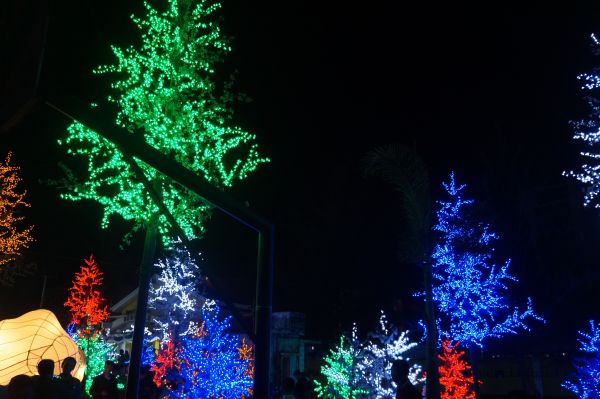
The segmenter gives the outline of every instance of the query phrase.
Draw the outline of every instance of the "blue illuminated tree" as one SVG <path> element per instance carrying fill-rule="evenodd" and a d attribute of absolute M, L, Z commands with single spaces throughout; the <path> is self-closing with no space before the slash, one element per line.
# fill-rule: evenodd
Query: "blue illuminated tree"
<path fill-rule="evenodd" d="M 161 341 L 158 353 L 148 358 L 152 359 L 149 364 L 154 375 L 153 381 L 163 389 L 163 397 L 172 399 L 185 398 L 210 398 L 237 399 L 245 397 L 252 391 L 253 384 L 252 373 L 248 372 L 253 366 L 251 358 L 240 356 L 240 348 L 245 347 L 241 336 L 229 333 L 231 317 L 221 317 L 218 305 L 213 300 L 205 300 L 197 311 L 199 321 L 191 321 L 184 335 L 170 334 Z"/>
<path fill-rule="evenodd" d="M 587 118 L 572 123 L 575 132 L 573 139 L 582 141 L 587 148 L 591 148 L 591 151 L 581 151 L 580 154 L 584 160 L 580 171 L 576 172 L 572 171 L 564 171 L 563 175 L 575 178 L 586 185 L 583 204 L 587 206 L 591 205 L 596 208 L 600 208 L 600 203 L 596 198 L 600 193 L 600 150 L 597 148 L 600 143 L 600 100 L 592 96 L 587 96 L 586 99 L 590 109 L 590 113 Z M 584 82 L 582 89 L 591 91 L 600 88 L 600 77 L 598 68 L 592 73 L 583 73 L 576 77 Z M 591 36 L 595 47 L 596 54 L 600 54 L 600 43 L 593 33 Z"/>
<path fill-rule="evenodd" d="M 575 370 L 574 374 L 561 385 L 576 394 L 579 399 L 600 399 L 600 323 L 596 323 L 590 319 L 590 333 L 578 331 L 580 337 L 578 341 L 580 345 L 579 350 L 582 354 L 575 358 L 573 363 Z"/>
<path fill-rule="evenodd" d="M 445 201 L 438 201 L 437 221 L 433 228 L 438 234 L 432 256 L 433 266 L 433 299 L 436 304 L 440 337 L 450 337 L 456 341 L 461 341 L 467 348 L 483 346 L 483 342 L 488 338 L 499 338 L 509 334 L 514 334 L 521 330 L 528 330 L 525 320 L 531 318 L 543 320 L 533 312 L 530 298 L 524 310 L 508 304 L 508 283 L 518 280 L 507 272 L 511 261 L 506 259 L 501 265 L 495 264 L 493 243 L 499 237 L 491 231 L 489 225 L 475 219 L 469 211 L 475 201 L 462 197 L 466 185 L 456 185 L 453 172 L 449 182 L 442 184 L 449 198 Z"/>
<path fill-rule="evenodd" d="M 246 394 L 253 384 L 251 377 L 246 372 L 249 360 L 242 360 L 239 355 L 238 349 L 242 344 L 240 337 L 229 332 L 231 317 L 220 318 L 220 307 L 213 301 L 206 301 L 203 305 L 200 312 L 202 321 L 198 324 L 195 332 L 181 339 L 181 365 L 180 374 L 185 382 L 184 389 L 185 397 L 198 398 L 219 398 L 228 399 L 239 398 Z"/>

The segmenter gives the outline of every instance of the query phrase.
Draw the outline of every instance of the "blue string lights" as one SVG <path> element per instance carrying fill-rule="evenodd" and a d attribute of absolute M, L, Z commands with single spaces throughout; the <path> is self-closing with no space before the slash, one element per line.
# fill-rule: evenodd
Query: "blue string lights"
<path fill-rule="evenodd" d="M 445 201 L 438 201 L 437 222 L 433 228 L 438 234 L 438 239 L 432 254 L 433 286 L 433 298 L 438 310 L 438 326 L 441 337 L 450 337 L 468 347 L 475 345 L 482 347 L 485 339 L 492 337 L 499 338 L 508 334 L 515 334 L 520 330 L 529 330 L 524 320 L 531 318 L 543 321 L 532 309 L 531 298 L 524 310 L 509 306 L 507 299 L 508 283 L 517 279 L 508 273 L 510 259 L 500 265 L 494 264 L 494 242 L 498 237 L 487 224 L 475 220 L 468 216 L 469 207 L 475 202 L 462 196 L 466 185 L 456 185 L 454 173 L 450 173 L 450 181 L 442 184 L 449 198 Z"/>
<path fill-rule="evenodd" d="M 561 385 L 575 394 L 581 399 L 600 399 L 600 323 L 596 323 L 592 320 L 589 320 L 590 328 L 589 332 L 578 331 L 580 338 L 578 338 L 580 355 L 574 359 L 573 363 L 575 370 L 574 374 Z"/>

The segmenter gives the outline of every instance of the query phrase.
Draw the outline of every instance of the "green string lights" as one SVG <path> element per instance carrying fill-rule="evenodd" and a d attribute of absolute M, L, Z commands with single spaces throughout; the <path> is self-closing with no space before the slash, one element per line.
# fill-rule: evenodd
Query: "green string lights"
<path fill-rule="evenodd" d="M 234 96 L 231 91 L 231 82 L 221 85 L 216 84 L 215 68 L 231 50 L 214 17 L 221 4 L 210 4 L 205 0 L 167 0 L 167 11 L 159 12 L 146 3 L 146 18 L 131 17 L 141 32 L 142 43 L 139 49 L 111 47 L 117 59 L 117 64 L 99 67 L 94 73 L 113 74 L 118 78 L 110 85 L 115 91 L 108 99 L 119 107 L 115 123 L 132 132 L 141 133 L 147 143 L 220 188 L 231 187 L 235 181 L 242 180 L 260 164 L 269 160 L 259 155 L 254 135 L 232 124 Z M 111 215 L 118 215 L 134 223 L 133 232 L 143 227 L 151 217 L 159 211 L 141 182 L 136 179 L 128 163 L 114 145 L 76 121 L 68 127 L 67 138 L 58 142 L 66 147 L 69 154 L 86 158 L 88 173 L 87 179 L 70 185 L 70 190 L 62 194 L 63 198 L 73 201 L 91 199 L 100 203 L 103 208 L 102 227 L 108 227 Z M 203 234 L 203 221 L 210 215 L 211 207 L 204 201 L 145 164 L 141 164 L 142 171 L 190 240 Z M 160 215 L 158 229 L 166 246 L 169 242 L 168 232 L 170 227 L 165 216 Z"/>
<path fill-rule="evenodd" d="M 325 364 L 321 368 L 321 373 L 324 377 L 326 381 L 323 383 L 315 380 L 315 391 L 318 398 L 345 399 L 358 399 L 364 397 L 370 393 L 364 387 L 364 383 L 361 379 L 361 375 L 358 369 L 358 360 L 361 356 L 360 345 L 356 336 L 356 328 L 353 328 L 352 339 L 348 339 L 342 335 L 340 338 L 340 344 L 330 351 L 323 359 Z M 349 341 L 346 347 L 345 341 Z"/>

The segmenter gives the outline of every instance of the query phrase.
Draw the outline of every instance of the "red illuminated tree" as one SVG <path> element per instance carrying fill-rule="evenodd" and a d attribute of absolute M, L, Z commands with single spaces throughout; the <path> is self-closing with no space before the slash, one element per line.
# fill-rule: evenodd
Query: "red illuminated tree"
<path fill-rule="evenodd" d="M 437 356 L 440 363 L 439 368 L 441 392 L 441 399 L 475 399 L 475 394 L 473 390 L 474 380 L 471 365 L 466 361 L 460 358 L 464 356 L 465 352 L 457 350 L 459 343 L 457 341 L 453 346 L 448 338 L 442 342 L 443 353 Z"/>
<path fill-rule="evenodd" d="M 23 207 L 31 207 L 25 200 L 26 191 L 18 192 L 17 188 L 22 179 L 17 174 L 20 168 L 10 164 L 12 154 L 9 152 L 4 161 L 0 163 L 0 273 L 1 271 L 0 280 L 10 283 L 11 279 L 8 275 L 4 276 L 7 272 L 6 268 L 8 263 L 13 263 L 21 254 L 22 249 L 27 248 L 33 240 L 31 233 L 33 226 L 25 227 L 21 227 L 21 222 L 24 218 L 18 215 L 19 210 Z"/>
<path fill-rule="evenodd" d="M 105 304 L 106 300 L 102 295 L 100 291 L 103 279 L 103 273 L 99 268 L 92 255 L 88 259 L 84 259 L 84 264 L 80 266 L 80 271 L 76 273 L 73 282 L 73 286 L 69 289 L 70 295 L 64 305 L 69 311 L 71 318 L 70 323 L 77 325 L 80 332 L 96 330 L 97 326 L 108 319 L 109 313 Z"/>
<path fill-rule="evenodd" d="M 178 371 L 180 367 L 179 352 L 175 345 L 172 338 L 170 338 L 161 344 L 161 350 L 158 352 L 154 361 L 151 365 L 151 370 L 154 374 L 153 381 L 158 388 L 164 383 L 168 373 L 174 370 Z"/>
<path fill-rule="evenodd" d="M 71 318 L 69 329 L 69 333 L 84 353 L 87 363 L 85 381 L 85 389 L 88 394 L 93 380 L 89 376 L 94 377 L 102 372 L 107 355 L 114 348 L 109 344 L 105 340 L 101 323 L 108 319 L 109 313 L 105 304 L 106 300 L 100 292 L 103 280 L 102 273 L 91 254 L 89 259 L 85 259 L 79 270 L 75 275 L 72 286 L 69 290 L 69 296 L 64 305 L 67 309 Z"/>

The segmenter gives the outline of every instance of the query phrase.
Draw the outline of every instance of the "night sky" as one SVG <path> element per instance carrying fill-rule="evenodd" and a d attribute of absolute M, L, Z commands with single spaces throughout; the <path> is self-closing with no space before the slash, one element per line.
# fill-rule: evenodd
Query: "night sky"
<path fill-rule="evenodd" d="M 517 304 L 531 296 L 538 313 L 548 320 L 547 324 L 532 323 L 532 333 L 489 346 L 500 351 L 526 344 L 534 351 L 557 351 L 573 346 L 577 329 L 585 328 L 587 318 L 598 318 L 600 213 L 583 207 L 581 186 L 561 176 L 561 171 L 577 167 L 579 146 L 572 141 L 570 122 L 588 113 L 576 76 L 600 64 L 593 55 L 589 33 L 600 32 L 600 6 L 559 9 L 536 6 L 481 11 L 439 7 L 433 3 L 409 7 L 396 2 L 374 1 L 352 6 L 349 2 L 263 1 L 223 0 L 223 30 L 232 37 L 233 52 L 224 68 L 238 71 L 236 88 L 253 99 L 236 107 L 236 122 L 256 134 L 262 152 L 273 160 L 232 189 L 232 195 L 272 221 L 277 228 L 274 309 L 306 312 L 309 337 L 328 340 L 357 321 L 363 331 L 374 327 L 381 308 L 403 326 L 412 327 L 421 316 L 421 303 L 411 295 L 422 288 L 420 271 L 402 263 L 398 253 L 404 230 L 400 197 L 388 184 L 362 175 L 361 162 L 366 153 L 382 145 L 397 143 L 415 147 L 429 169 L 434 195 L 439 198 L 441 181 L 453 170 L 478 202 L 478 210 L 501 236 L 497 251 L 501 259 L 512 258 L 511 272 L 521 279 L 512 292 Z M 123 250 L 118 249 L 128 225 L 115 218 L 109 230 L 99 229 L 100 207 L 91 202 L 67 203 L 44 181 L 61 176 L 58 161 L 77 167 L 56 144 L 70 121 L 41 105 L 13 126 L 0 133 L 0 156 L 12 149 L 14 163 L 20 164 L 31 207 L 24 214 L 35 226 L 36 242 L 26 256 L 39 267 L 35 275 L 19 279 L 13 288 L 0 289 L 0 320 L 39 307 L 43 276 L 48 277 L 44 306 L 64 317 L 62 307 L 72 275 L 86 256 L 93 252 L 105 273 L 106 295 L 112 305 L 135 288 L 142 234 Z M 12 1 L 0 25 L 5 41 L 1 57 L 0 120 L 3 124 L 32 95 L 45 13 L 51 11 L 40 85 L 52 81 L 87 101 L 107 97 L 108 82 L 89 73 L 97 65 L 114 62 L 109 44 L 127 45 L 137 40 L 129 14 L 142 12 L 141 1 L 56 1 L 51 8 L 44 0 Z M 225 287 L 225 294 L 239 303 L 252 303 L 256 252 L 254 233 L 216 212 L 202 241 L 196 244 L 203 250 L 204 268 Z"/>

